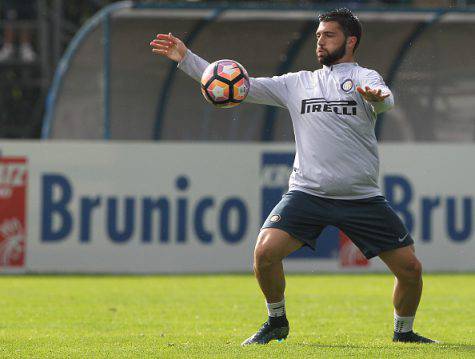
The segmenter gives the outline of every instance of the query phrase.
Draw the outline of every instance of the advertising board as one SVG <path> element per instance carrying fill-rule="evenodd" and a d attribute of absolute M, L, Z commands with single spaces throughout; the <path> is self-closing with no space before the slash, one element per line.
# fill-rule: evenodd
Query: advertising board
<path fill-rule="evenodd" d="M 260 226 L 287 188 L 288 176 L 292 169 L 293 149 L 291 145 L 170 143 L 154 144 L 127 142 L 56 142 L 4 141 L 0 147 L 0 265 L 1 271 L 99 273 L 169 273 L 252 272 L 252 252 Z M 411 232 L 416 242 L 416 250 L 426 271 L 460 271 L 475 270 L 474 191 L 475 165 L 475 146 L 450 145 L 380 145 L 381 160 L 380 181 L 385 196 Z M 323 271 L 382 271 L 386 269 L 378 258 L 367 261 L 344 233 L 334 227 L 327 227 L 319 239 L 316 252 L 304 247 L 285 260 L 288 271 L 318 272 Z"/>

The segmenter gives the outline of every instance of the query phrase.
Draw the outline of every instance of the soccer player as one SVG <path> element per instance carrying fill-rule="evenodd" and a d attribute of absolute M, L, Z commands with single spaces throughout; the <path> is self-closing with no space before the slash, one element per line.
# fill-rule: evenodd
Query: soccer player
<path fill-rule="evenodd" d="M 268 216 L 258 236 L 254 253 L 254 272 L 267 303 L 268 319 L 254 335 L 244 341 L 242 345 L 265 344 L 274 339 L 285 339 L 290 331 L 286 316 L 284 295 L 285 283 L 282 259 L 305 245 L 315 249 L 316 239 L 327 225 L 336 226 L 348 236 L 368 259 L 378 255 L 396 277 L 393 295 L 394 315 L 394 330 L 393 341 L 427 343 L 435 342 L 413 332 L 413 323 L 422 292 L 422 266 L 415 255 L 413 239 L 381 193 L 378 183 L 379 160 L 374 128 L 377 114 L 388 110 L 394 106 L 393 94 L 376 71 L 361 67 L 354 61 L 354 54 L 360 42 L 362 27 L 357 17 L 348 9 L 338 9 L 319 15 L 316 33 L 316 57 L 323 68 L 315 71 L 302 71 L 269 78 L 251 78 L 247 102 L 277 106 L 288 109 L 292 120 L 296 145 L 296 152 L 293 170 L 289 182 L 289 190 Z M 150 44 L 153 52 L 178 62 L 178 67 L 198 82 L 208 63 L 185 47 L 182 41 L 170 34 L 158 34 Z"/>

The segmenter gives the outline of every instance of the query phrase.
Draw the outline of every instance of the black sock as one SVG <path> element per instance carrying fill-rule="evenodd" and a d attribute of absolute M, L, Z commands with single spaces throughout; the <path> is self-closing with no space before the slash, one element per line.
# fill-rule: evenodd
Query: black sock
<path fill-rule="evenodd" d="M 281 327 L 288 326 L 288 321 L 285 314 L 283 316 L 275 317 L 268 316 L 268 322 L 271 326 L 276 327 Z"/>

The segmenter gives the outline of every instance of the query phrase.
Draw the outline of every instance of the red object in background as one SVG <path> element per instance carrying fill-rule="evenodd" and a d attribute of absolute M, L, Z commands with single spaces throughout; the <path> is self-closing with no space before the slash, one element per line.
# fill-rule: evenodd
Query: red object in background
<path fill-rule="evenodd" d="M 24 157 L 0 157 L 0 267 L 23 267 L 25 263 L 26 235 L 26 211 L 27 181 L 27 159 Z"/>
<path fill-rule="evenodd" d="M 340 263 L 342 267 L 363 266 L 369 266 L 369 261 L 344 232 L 340 231 L 339 236 L 340 240 L 339 243 L 340 251 L 339 249 L 340 259 Z"/>

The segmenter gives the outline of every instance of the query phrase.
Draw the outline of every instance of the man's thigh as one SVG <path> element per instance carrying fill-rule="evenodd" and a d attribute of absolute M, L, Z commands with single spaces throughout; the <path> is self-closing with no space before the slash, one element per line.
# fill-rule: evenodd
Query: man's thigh
<path fill-rule="evenodd" d="M 255 248 L 255 256 L 263 255 L 273 261 L 283 259 L 303 246 L 302 242 L 296 239 L 286 232 L 276 228 L 265 228 L 260 231 Z"/>
<path fill-rule="evenodd" d="M 328 223 L 326 217 L 329 210 L 328 204 L 326 200 L 298 191 L 290 191 L 284 195 L 279 203 L 275 206 L 262 226 L 262 230 L 267 229 L 278 229 L 285 232 L 305 245 L 315 249 L 317 238 Z"/>

